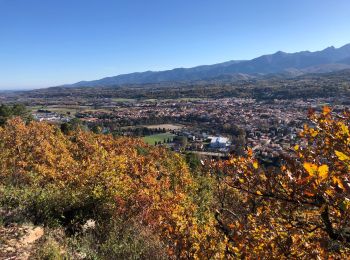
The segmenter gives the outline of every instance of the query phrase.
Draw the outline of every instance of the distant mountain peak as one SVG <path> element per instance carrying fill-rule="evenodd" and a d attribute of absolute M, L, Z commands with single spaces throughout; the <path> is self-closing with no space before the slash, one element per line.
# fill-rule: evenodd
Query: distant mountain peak
<path fill-rule="evenodd" d="M 278 51 L 274 54 L 277 55 L 283 55 L 288 53 L 282 51 Z"/>
<path fill-rule="evenodd" d="M 322 51 L 333 51 L 337 49 L 333 46 L 330 46 L 325 49 Z"/>

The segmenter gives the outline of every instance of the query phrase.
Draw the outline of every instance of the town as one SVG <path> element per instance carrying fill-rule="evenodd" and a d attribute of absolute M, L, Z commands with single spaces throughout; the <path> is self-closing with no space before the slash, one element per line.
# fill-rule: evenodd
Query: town
<path fill-rule="evenodd" d="M 335 110 L 342 110 L 346 107 L 341 101 L 330 98 L 287 100 L 257 101 L 251 98 L 233 98 L 209 99 L 196 98 L 170 99 L 147 99 L 143 100 L 129 99 L 102 99 L 95 107 L 80 105 L 79 107 L 69 104 L 65 106 L 34 107 L 33 112 L 34 118 L 40 121 L 47 121 L 55 123 L 65 123 L 73 119 L 78 120 L 83 124 L 96 131 L 112 134 L 118 136 L 129 136 L 142 138 L 151 145 L 165 146 L 175 151 L 197 153 L 198 155 L 225 158 L 232 153 L 239 155 L 243 153 L 247 147 L 251 148 L 257 156 L 270 161 L 280 157 L 282 151 L 286 151 L 294 146 L 296 136 L 302 129 L 307 120 L 308 109 L 321 109 L 324 104 L 332 104 Z"/>

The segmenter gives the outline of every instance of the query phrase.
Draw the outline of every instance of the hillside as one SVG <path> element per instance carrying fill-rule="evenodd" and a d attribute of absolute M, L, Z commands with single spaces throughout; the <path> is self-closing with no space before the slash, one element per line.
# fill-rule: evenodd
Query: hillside
<path fill-rule="evenodd" d="M 308 112 L 314 127 L 305 126 L 294 149 L 287 150 L 282 165 L 266 168 L 253 154 L 249 148 L 241 157 L 230 156 L 229 160 L 218 160 L 202 161 L 196 156 L 178 154 L 161 147 L 150 146 L 137 139 L 97 134 L 79 129 L 63 133 L 58 126 L 38 122 L 24 123 L 20 118 L 11 118 L 0 130 L 0 257 L 16 258 L 19 252 L 30 259 L 225 259 L 248 258 L 277 259 L 281 258 L 302 259 L 346 259 L 350 252 L 349 217 L 350 204 L 349 189 L 349 130 L 350 114 L 346 112 L 336 115 L 326 106 L 320 113 Z"/>
<path fill-rule="evenodd" d="M 68 102 L 84 104 L 89 104 L 90 102 L 103 103 L 114 98 L 141 99 L 195 98 L 217 98 L 232 97 L 253 98 L 262 100 L 283 99 L 337 97 L 344 98 L 350 96 L 349 86 L 350 76 L 350 69 L 326 73 L 310 73 L 298 76 L 292 76 L 288 73 L 269 74 L 260 78 L 247 78 L 241 75 L 241 79 L 235 82 L 230 75 L 213 78 L 209 80 L 205 80 L 186 82 L 170 82 L 164 83 L 121 85 L 117 87 L 113 86 L 107 87 L 57 87 L 5 94 L 0 95 L 9 102 L 21 102 L 29 105 L 36 104 L 44 104 L 48 103 L 57 104 Z"/>

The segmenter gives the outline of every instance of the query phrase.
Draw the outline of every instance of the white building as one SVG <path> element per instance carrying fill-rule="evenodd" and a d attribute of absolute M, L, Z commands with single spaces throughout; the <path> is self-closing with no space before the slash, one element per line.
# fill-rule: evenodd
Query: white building
<path fill-rule="evenodd" d="M 210 146 L 212 148 L 225 148 L 229 146 L 230 144 L 230 142 L 228 138 L 224 137 L 210 137 L 211 141 Z"/>

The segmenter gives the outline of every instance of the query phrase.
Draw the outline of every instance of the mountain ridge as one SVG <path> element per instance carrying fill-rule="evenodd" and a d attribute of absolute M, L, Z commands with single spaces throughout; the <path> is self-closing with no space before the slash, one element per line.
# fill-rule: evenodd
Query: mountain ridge
<path fill-rule="evenodd" d="M 281 51 L 276 52 L 272 54 L 263 55 L 250 60 L 232 60 L 211 65 L 202 65 L 190 68 L 175 68 L 170 70 L 137 72 L 102 78 L 97 80 L 87 81 L 82 81 L 72 84 L 62 85 L 65 87 L 87 87 L 110 86 L 126 84 L 142 84 L 168 82 L 177 82 L 203 80 L 221 77 L 230 77 L 232 81 L 244 78 L 255 78 L 270 74 L 279 73 L 285 73 L 290 76 L 297 76 L 309 73 L 324 73 L 347 69 L 350 69 L 350 43 L 338 48 L 331 46 L 319 51 L 312 52 L 308 51 L 303 51 L 292 53 L 288 53 Z"/>

